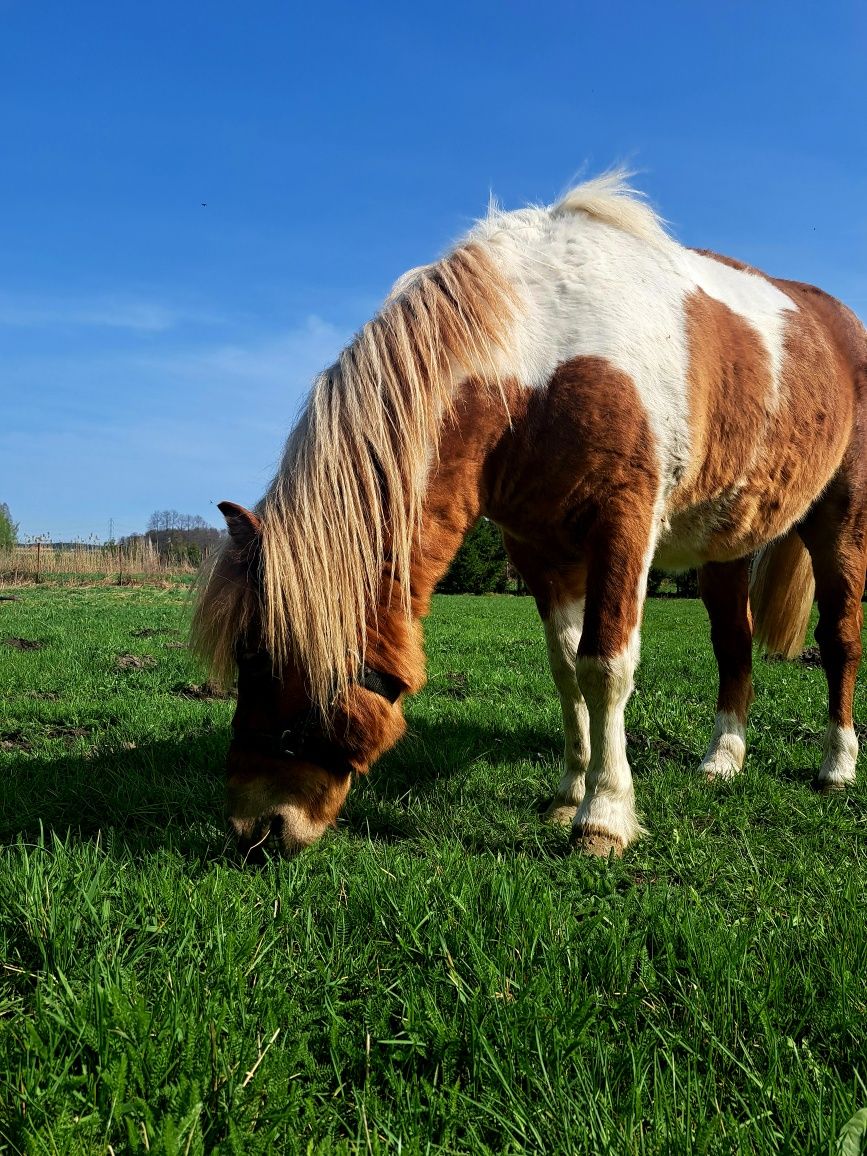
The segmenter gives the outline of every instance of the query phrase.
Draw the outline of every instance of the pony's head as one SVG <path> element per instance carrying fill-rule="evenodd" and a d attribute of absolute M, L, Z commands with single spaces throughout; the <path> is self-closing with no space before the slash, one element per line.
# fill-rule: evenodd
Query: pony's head
<path fill-rule="evenodd" d="M 268 842 L 289 856 L 314 843 L 335 822 L 346 800 L 354 774 L 365 773 L 373 761 L 400 738 L 405 728 L 399 699 L 409 686 L 404 676 L 363 664 L 348 668 L 343 679 L 335 679 L 336 693 L 328 702 L 315 701 L 303 668 L 291 657 L 298 651 L 289 638 L 279 650 L 289 658 L 277 663 L 266 635 L 267 610 L 262 584 L 263 521 L 256 513 L 229 502 L 220 503 L 230 536 L 209 579 L 196 621 L 197 643 L 207 648 L 219 671 L 237 670 L 237 701 L 227 762 L 227 805 L 229 822 L 245 855 Z"/>

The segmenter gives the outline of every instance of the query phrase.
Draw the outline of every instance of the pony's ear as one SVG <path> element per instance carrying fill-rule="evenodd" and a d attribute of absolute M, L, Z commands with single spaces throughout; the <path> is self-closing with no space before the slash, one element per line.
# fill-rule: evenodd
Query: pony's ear
<path fill-rule="evenodd" d="M 255 513 L 233 502 L 224 501 L 218 504 L 218 508 L 225 518 L 229 534 L 234 543 L 240 547 L 247 547 L 257 536 L 261 528 L 261 521 Z"/>

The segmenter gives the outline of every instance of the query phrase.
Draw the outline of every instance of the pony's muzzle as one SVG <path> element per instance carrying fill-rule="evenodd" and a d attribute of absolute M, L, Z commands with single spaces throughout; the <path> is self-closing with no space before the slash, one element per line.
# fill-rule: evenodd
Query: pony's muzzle
<path fill-rule="evenodd" d="M 300 767 L 305 773 L 302 780 L 296 775 L 287 781 L 286 775 L 254 773 L 250 775 L 234 772 L 229 775 L 227 804 L 228 820 L 239 850 L 246 863 L 263 859 L 266 849 L 278 851 L 283 856 L 292 857 L 313 844 L 334 824 L 349 791 L 350 775 L 336 778 L 312 767 Z M 302 786 L 315 787 L 318 781 L 321 788 L 313 794 L 305 793 Z"/>
<path fill-rule="evenodd" d="M 230 819 L 229 824 L 240 857 L 245 865 L 260 865 L 266 861 L 266 851 L 275 851 L 284 857 L 293 857 L 310 845 L 300 841 L 288 830 L 282 814 L 276 813 L 268 817 L 257 820 L 253 823 Z"/>
<path fill-rule="evenodd" d="M 245 862 L 254 863 L 263 861 L 266 849 L 277 850 L 282 856 L 293 857 L 316 841 L 326 829 L 327 823 L 314 823 L 301 807 L 291 804 L 284 804 L 268 814 L 250 818 L 230 815 L 229 824 L 234 836 L 238 850 Z"/>

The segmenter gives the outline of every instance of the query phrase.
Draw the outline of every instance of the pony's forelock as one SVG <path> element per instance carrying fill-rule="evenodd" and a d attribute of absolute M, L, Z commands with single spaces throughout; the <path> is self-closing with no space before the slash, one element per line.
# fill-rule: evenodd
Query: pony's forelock
<path fill-rule="evenodd" d="M 231 539 L 227 538 L 220 547 L 203 565 L 196 580 L 197 598 L 192 622 L 190 644 L 192 650 L 208 665 L 213 683 L 224 689 L 231 685 L 236 672 L 235 649 L 237 641 L 261 616 L 257 563 L 249 551 L 239 551 Z"/>

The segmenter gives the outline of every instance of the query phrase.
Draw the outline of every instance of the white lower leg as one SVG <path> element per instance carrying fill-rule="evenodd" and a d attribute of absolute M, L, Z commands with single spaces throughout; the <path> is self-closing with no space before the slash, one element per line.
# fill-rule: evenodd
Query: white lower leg
<path fill-rule="evenodd" d="M 642 833 L 635 811 L 632 777 L 627 758 L 624 719 L 625 707 L 632 690 L 638 649 L 637 638 L 621 655 L 609 660 L 586 656 L 579 657 L 576 664 L 577 678 L 589 710 L 591 753 L 586 779 L 586 793 L 574 820 L 573 837 L 580 841 L 597 836 L 613 845 L 625 848 Z"/>
<path fill-rule="evenodd" d="M 729 780 L 735 777 L 742 770 L 746 749 L 745 737 L 746 733 L 744 723 L 733 713 L 721 711 L 716 714 L 715 728 L 709 747 L 698 769 L 709 779 Z"/>
<path fill-rule="evenodd" d="M 565 735 L 564 758 L 564 771 L 546 816 L 550 821 L 566 826 L 570 825 L 585 795 L 585 774 L 589 760 L 590 746 L 588 710 L 582 697 L 576 701 L 561 695 L 561 705 Z"/>
<path fill-rule="evenodd" d="M 824 747 L 824 758 L 817 777 L 818 785 L 826 789 L 840 789 L 856 781 L 856 765 L 859 746 L 854 727 L 840 727 L 836 722 L 830 722 L 826 732 Z"/>
<path fill-rule="evenodd" d="M 559 692 L 565 737 L 564 756 L 564 772 L 546 817 L 551 821 L 567 825 L 571 823 L 577 808 L 582 802 L 585 791 L 585 775 L 590 755 L 589 714 L 575 675 L 575 660 L 583 618 L 583 601 L 556 608 L 544 625 L 551 671 Z"/>

